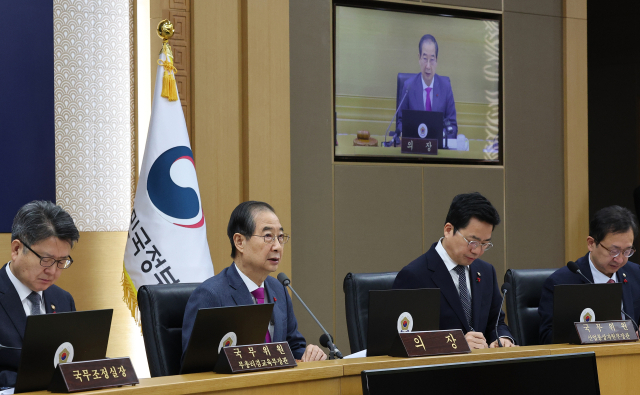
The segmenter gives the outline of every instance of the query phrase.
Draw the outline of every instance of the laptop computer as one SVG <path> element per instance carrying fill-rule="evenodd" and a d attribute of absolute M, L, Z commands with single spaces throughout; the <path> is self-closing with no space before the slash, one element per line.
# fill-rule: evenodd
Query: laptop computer
<path fill-rule="evenodd" d="M 412 138 L 433 139 L 438 141 L 438 149 L 443 149 L 443 118 L 444 114 L 441 112 L 412 110 L 403 110 L 402 115 L 402 138 Z"/>
<path fill-rule="evenodd" d="M 398 332 L 439 330 L 440 302 L 440 288 L 426 288 L 424 289 L 398 290 L 373 290 L 369 292 L 369 305 L 367 337 L 367 356 L 387 355 Z"/>
<path fill-rule="evenodd" d="M 220 351 L 225 346 L 260 344 L 265 343 L 265 337 L 273 311 L 273 303 L 199 309 L 182 363 L 180 374 L 207 372 L 213 371 L 217 362 Z"/>
<path fill-rule="evenodd" d="M 597 321 L 620 320 L 621 316 L 622 286 L 621 282 L 616 284 L 589 284 L 567 285 L 556 285 L 554 289 L 553 324 L 553 343 L 567 343 L 580 344 L 580 340 L 574 325 L 575 322 L 581 322 L 581 317 L 585 321 Z"/>
<path fill-rule="evenodd" d="M 113 312 L 112 309 L 69 312 L 28 316 L 16 381 L 15 393 L 44 390 L 48 388 L 58 363 L 83 361 L 101 359 L 105 359 Z"/>

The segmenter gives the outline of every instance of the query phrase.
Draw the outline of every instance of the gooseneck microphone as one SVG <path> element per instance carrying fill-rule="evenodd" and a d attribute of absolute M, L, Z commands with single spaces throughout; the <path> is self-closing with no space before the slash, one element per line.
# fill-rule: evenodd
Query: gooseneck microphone
<path fill-rule="evenodd" d="M 581 271 L 576 263 L 572 261 L 567 262 L 567 266 L 571 272 L 580 274 L 588 283 L 593 284 L 595 284 L 585 276 Z M 637 332 L 638 330 L 638 325 L 632 317 L 627 314 L 624 310 L 625 309 L 621 309 L 621 313 L 631 320 L 635 328 Z"/>
<path fill-rule="evenodd" d="M 394 120 L 395 120 L 401 106 L 409 91 L 409 88 L 406 88 L 403 96 L 391 121 L 390 122 L 387 129 L 385 133 L 385 140 L 383 144 L 383 146 L 388 147 L 390 147 L 393 142 L 394 144 L 398 136 L 398 132 L 396 129 L 396 134 L 391 142 L 387 142 L 387 137 L 391 126 Z"/>
<path fill-rule="evenodd" d="M 509 283 L 504 283 L 501 288 L 502 298 L 500 306 L 502 306 L 505 297 L 507 293 L 511 291 L 511 284 Z M 500 314 L 498 314 L 498 318 L 496 322 L 495 329 L 498 345 L 499 347 L 503 347 L 503 346 L 498 333 L 498 327 L 500 318 Z"/>
<path fill-rule="evenodd" d="M 290 285 L 290 280 L 285 273 L 281 272 L 277 276 L 278 281 L 285 287 L 289 287 L 296 297 L 322 330 L 324 334 L 320 338 L 320 342 L 324 347 L 329 348 L 330 352 L 329 359 L 333 359 L 337 358 L 342 359 L 343 357 L 341 353 L 338 348 L 334 345 L 332 341 L 332 337 L 326 330 L 323 326 L 296 292 Z M 322 343 L 326 343 L 326 345 Z"/>
<path fill-rule="evenodd" d="M 3 346 L 5 345 L 0 344 L 0 350 L 5 349 L 21 350 L 21 348 L 15 347 Z"/>

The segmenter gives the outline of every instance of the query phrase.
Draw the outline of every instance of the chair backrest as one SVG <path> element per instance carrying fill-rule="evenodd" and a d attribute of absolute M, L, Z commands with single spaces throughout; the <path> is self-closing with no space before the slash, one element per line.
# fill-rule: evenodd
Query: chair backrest
<path fill-rule="evenodd" d="M 346 318 L 351 352 L 354 353 L 363 350 L 367 348 L 368 311 L 369 305 L 369 290 L 387 290 L 392 288 L 394 282 L 398 272 L 386 272 L 384 273 L 348 273 L 344 279 L 343 288 L 345 295 Z"/>
<path fill-rule="evenodd" d="M 402 99 L 403 94 L 402 89 L 406 80 L 416 75 L 416 73 L 398 73 L 397 78 L 397 89 L 396 110 L 398 108 Z"/>
<path fill-rule="evenodd" d="M 146 285 L 139 288 L 138 293 L 138 302 L 143 336 L 151 377 L 176 375 L 180 373 L 182 350 L 182 326 L 184 313 L 188 299 L 199 283 L 177 283 L 179 284 L 153 285 Z"/>
<path fill-rule="evenodd" d="M 544 282 L 556 269 L 527 269 L 520 270 L 508 269 L 504 277 L 504 283 L 511 283 L 512 291 L 506 294 L 507 317 L 509 326 L 517 344 L 523 346 L 539 344 L 539 332 L 540 318 L 538 312 L 538 308 Z"/>

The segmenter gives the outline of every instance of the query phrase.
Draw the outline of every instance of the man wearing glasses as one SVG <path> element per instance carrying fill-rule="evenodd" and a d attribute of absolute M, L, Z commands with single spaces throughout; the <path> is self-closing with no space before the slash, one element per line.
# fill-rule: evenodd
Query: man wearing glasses
<path fill-rule="evenodd" d="M 478 258 L 493 246 L 491 240 L 493 228 L 501 222 L 497 211 L 487 199 L 478 193 L 455 195 L 445 221 L 443 237 L 424 254 L 403 268 L 397 275 L 393 288 L 398 289 L 439 288 L 441 292 L 440 315 L 440 329 L 461 329 L 471 349 L 497 347 L 496 321 L 501 344 L 507 348 L 515 345 L 509 329 L 504 322 L 504 314 L 501 309 L 502 299 L 497 280 L 496 271 L 492 265 Z"/>
<path fill-rule="evenodd" d="M 596 284 L 623 282 L 622 309 L 630 315 L 637 323 L 640 316 L 640 267 L 634 263 L 627 265 L 628 259 L 634 254 L 635 250 L 633 243 L 638 231 L 638 227 L 634 214 L 627 209 L 619 206 L 610 206 L 602 209 L 595 213 L 589 225 L 589 235 L 587 239 L 588 254 L 575 261 L 583 275 Z M 565 266 L 556 271 L 545 281 L 538 309 L 540 317 L 540 344 L 552 343 L 553 339 L 553 308 L 554 286 L 560 284 L 584 284 L 588 282 L 578 274 L 572 272 Z"/>
<path fill-rule="evenodd" d="M 232 212 L 227 231 L 231 246 L 231 256 L 234 260 L 233 264 L 204 282 L 192 293 L 187 304 L 183 321 L 182 335 L 183 357 L 190 339 L 197 312 L 201 308 L 219 307 L 268 303 L 274 303 L 272 319 L 265 331 L 265 342 L 278 342 L 287 341 L 295 358 L 305 362 L 326 359 L 326 355 L 318 346 L 308 345 L 298 330 L 290 296 L 282 284 L 277 280 L 269 275 L 277 270 L 283 255 L 283 247 L 291 237 L 283 232 L 283 228 L 273 208 L 268 203 L 253 201 L 240 203 Z"/>
<path fill-rule="evenodd" d="M 0 344 L 9 347 L 21 348 L 25 329 L 27 316 L 33 315 L 75 311 L 75 304 L 71 295 L 54 284 L 64 270 L 73 263 L 70 252 L 74 244 L 79 238 L 79 233 L 70 215 L 63 209 L 50 202 L 42 201 L 34 201 L 21 207 L 13 221 L 11 243 L 11 261 L 0 269 Z M 0 349 L 0 387 L 14 387 L 20 358 L 20 350 L 10 349 Z"/>

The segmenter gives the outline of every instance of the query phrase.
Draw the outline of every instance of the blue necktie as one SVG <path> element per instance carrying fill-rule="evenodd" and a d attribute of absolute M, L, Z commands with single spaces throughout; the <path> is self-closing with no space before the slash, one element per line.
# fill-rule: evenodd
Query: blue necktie
<path fill-rule="evenodd" d="M 39 294 L 34 291 L 28 295 L 27 298 L 31 303 L 31 311 L 30 315 L 40 315 L 41 313 L 40 304 L 41 306 L 41 298 Z"/>
<path fill-rule="evenodd" d="M 473 329 L 471 323 L 472 312 L 470 296 L 469 291 L 467 288 L 466 279 L 466 268 L 461 265 L 457 265 L 454 270 L 458 273 L 459 277 L 459 294 L 462 305 L 469 326 L 473 332 Z"/>

